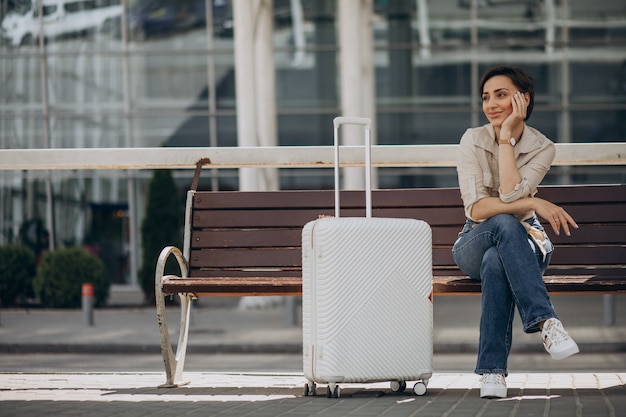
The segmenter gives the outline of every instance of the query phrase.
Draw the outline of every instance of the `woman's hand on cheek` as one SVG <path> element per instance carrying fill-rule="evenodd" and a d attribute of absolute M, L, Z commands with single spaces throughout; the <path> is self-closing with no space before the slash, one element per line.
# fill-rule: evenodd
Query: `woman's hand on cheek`
<path fill-rule="evenodd" d="M 508 130 L 510 134 L 515 131 L 518 126 L 521 125 L 526 117 L 526 110 L 528 105 L 525 98 L 524 94 L 518 91 L 513 96 L 511 100 L 512 110 L 511 114 L 507 118 L 503 123 L 502 128 L 504 130 Z"/>

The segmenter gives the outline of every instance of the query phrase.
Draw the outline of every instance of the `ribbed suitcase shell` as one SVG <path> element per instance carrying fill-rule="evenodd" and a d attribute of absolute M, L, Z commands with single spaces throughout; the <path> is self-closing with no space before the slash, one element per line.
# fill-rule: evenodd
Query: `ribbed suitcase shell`
<path fill-rule="evenodd" d="M 323 218 L 308 223 L 303 229 L 302 238 L 303 268 L 303 365 L 305 377 L 311 382 L 324 383 L 428 380 L 432 374 L 432 261 L 431 230 L 426 222 L 411 219 L 371 218 Z"/>
<path fill-rule="evenodd" d="M 371 121 L 365 118 L 339 117 L 334 119 L 335 177 L 335 217 L 317 219 L 306 224 L 302 232 L 303 301 L 303 371 L 310 384 L 305 387 L 305 395 L 315 391 L 315 383 L 329 383 L 327 395 L 338 396 L 337 383 L 396 381 L 395 389 L 403 389 L 405 381 L 419 381 L 414 388 L 414 393 L 425 394 L 427 381 L 432 375 L 433 334 L 432 313 L 432 231 L 427 223 L 413 219 L 373 218 L 371 198 Z M 340 217 L 339 169 L 339 128 L 343 123 L 364 126 L 365 153 L 366 217 Z"/>

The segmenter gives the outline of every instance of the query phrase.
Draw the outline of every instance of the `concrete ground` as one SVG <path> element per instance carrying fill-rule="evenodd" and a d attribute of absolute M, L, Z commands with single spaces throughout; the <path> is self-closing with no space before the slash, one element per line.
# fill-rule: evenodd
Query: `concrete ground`
<path fill-rule="evenodd" d="M 472 373 L 476 354 L 479 297 L 439 297 L 434 302 L 434 372 L 425 396 L 415 396 L 410 389 L 403 393 L 393 393 L 386 383 L 341 385 L 341 399 L 326 399 L 324 385 L 320 385 L 317 397 L 304 396 L 300 326 L 286 326 L 284 307 L 248 310 L 237 309 L 236 300 L 201 300 L 194 310 L 184 377 L 191 384 L 173 389 L 156 388 L 165 381 L 154 309 L 142 305 L 133 293 L 116 294 L 109 308 L 95 310 L 93 326 L 87 326 L 81 310 L 0 309 L 0 416 L 59 415 L 105 415 L 302 416 L 307 415 L 346 416 L 626 416 L 626 299 L 624 295 L 615 296 L 617 323 L 611 327 L 603 324 L 603 297 L 595 295 L 553 296 L 553 302 L 567 328 L 580 345 L 581 353 L 563 361 L 554 361 L 544 352 L 537 334 L 525 335 L 516 322 L 514 345 L 509 364 L 509 397 L 502 400 L 485 400 L 478 398 L 478 377 Z M 177 307 L 168 309 L 168 318 L 174 328 L 178 319 Z M 406 326 L 410 326 L 412 318 L 405 317 Z"/>

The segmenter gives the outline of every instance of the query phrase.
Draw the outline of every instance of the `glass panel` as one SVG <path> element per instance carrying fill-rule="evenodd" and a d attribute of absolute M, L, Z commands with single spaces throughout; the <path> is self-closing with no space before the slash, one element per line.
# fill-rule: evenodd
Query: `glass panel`
<path fill-rule="evenodd" d="M 399 2 L 380 2 L 377 10 L 382 21 L 375 26 L 376 56 L 376 90 L 378 111 L 378 144 L 409 144 L 456 143 L 469 123 L 470 102 L 469 97 L 471 86 L 469 63 L 465 62 L 466 58 L 457 48 L 466 48 L 469 41 L 469 10 L 463 2 L 451 1 L 425 2 L 403 1 Z"/>
<path fill-rule="evenodd" d="M 9 46 L 3 46 L 1 50 L 0 65 L 0 114 L 0 148 L 40 148 L 45 146 L 44 135 L 42 88 L 40 77 L 40 61 L 33 53 L 31 46 L 16 50 Z"/>
<path fill-rule="evenodd" d="M 379 188 L 383 189 L 388 188 L 427 188 L 458 187 L 458 182 L 457 173 L 455 168 L 420 168 L 416 167 L 414 168 L 381 168 L 377 169 L 379 181 Z"/>
<path fill-rule="evenodd" d="M 624 184 L 626 181 L 626 174 L 622 166 L 578 166 L 574 167 L 564 166 L 553 166 L 542 183 L 544 185 L 568 185 L 575 184 L 579 185 L 592 184 Z"/>
<path fill-rule="evenodd" d="M 196 32 L 196 28 L 206 28 L 206 0 L 129 0 L 127 21 L 131 41 L 144 42 L 166 38 L 175 38 L 186 32 Z"/>
<path fill-rule="evenodd" d="M 626 3 L 619 1 L 604 1 L 594 2 L 576 1 L 571 3 L 570 7 L 569 38 L 571 45 L 576 48 L 586 49 L 590 52 L 603 53 L 606 57 L 610 57 L 607 48 L 612 49 L 621 44 L 620 51 L 623 58 L 623 43 L 626 38 L 626 24 L 623 23 L 626 16 Z M 601 46 L 603 50 L 593 50 L 594 46 Z M 617 57 L 613 54 L 613 58 Z"/>
<path fill-rule="evenodd" d="M 409 113 L 378 113 L 378 143 L 382 145 L 404 145 L 427 144 L 454 144 L 458 143 L 464 131 L 470 126 L 471 118 L 469 111 L 417 111 Z"/>
<path fill-rule="evenodd" d="M 49 89 L 49 103 L 58 109 L 69 110 L 77 105 L 82 109 L 91 104 L 103 110 L 123 109 L 123 85 L 122 56 L 118 52 L 113 53 L 91 54 L 86 52 L 67 54 L 61 51 L 55 50 L 48 53 L 47 64 L 47 73 Z"/>
<path fill-rule="evenodd" d="M 337 114 L 306 114 L 280 115 L 278 119 L 278 132 L 279 144 L 282 146 L 329 146 L 333 145 L 333 119 Z"/>
<path fill-rule="evenodd" d="M 478 40 L 483 50 L 496 51 L 512 51 L 516 52 L 538 50 L 543 50 L 546 38 L 546 22 L 550 17 L 545 8 L 538 2 L 498 1 L 490 2 L 479 2 L 478 15 Z"/>
<path fill-rule="evenodd" d="M 538 130 L 548 138 L 557 144 L 561 139 L 560 133 L 562 132 L 562 112 L 559 110 L 551 110 L 547 109 L 543 106 L 538 104 L 533 111 L 530 119 L 526 122 L 528 126 L 530 126 Z"/>
<path fill-rule="evenodd" d="M 419 40 L 423 44 L 425 39 L 429 38 L 433 49 L 433 59 L 437 58 L 456 61 L 460 58 L 467 59 L 464 53 L 469 51 L 470 43 L 470 15 L 469 0 L 443 0 L 445 1 L 426 2 L 428 9 L 426 21 L 429 30 L 425 32 L 420 32 Z M 418 23 L 418 29 L 425 30 Z M 428 35 L 427 38 L 421 34 Z"/>
<path fill-rule="evenodd" d="M 40 110 L 35 110 L 35 107 L 20 106 L 12 111 L 3 111 L 0 115 L 0 149 L 34 149 L 46 147 L 44 132 L 43 112 Z"/>
<path fill-rule="evenodd" d="M 160 45 L 159 49 L 169 51 L 165 53 L 145 50 L 131 58 L 131 78 L 132 82 L 131 97 L 134 109 L 138 111 L 152 111 L 165 109 L 176 110 L 182 110 L 191 106 L 197 106 L 199 101 L 207 101 L 207 60 L 205 54 L 182 51 L 178 51 L 171 46 Z"/>
<path fill-rule="evenodd" d="M 16 46 L 36 42 L 43 26 L 43 35 L 48 43 L 64 42 L 68 40 L 74 40 L 95 39 L 104 34 L 111 34 L 114 27 L 118 25 L 122 12 L 121 0 L 44 0 L 42 7 L 42 17 L 39 19 L 39 3 L 32 1 L 29 13 L 25 13 L 18 19 L 14 19 L 13 31 L 10 35 L 12 44 Z"/>
<path fill-rule="evenodd" d="M 74 109 L 72 112 L 64 113 L 58 113 L 51 115 L 50 124 L 50 135 L 51 147 L 58 148 L 95 148 L 126 147 L 124 119 L 123 113 L 116 114 L 86 111 L 77 114 Z"/>
<path fill-rule="evenodd" d="M 334 189 L 334 176 L 332 169 L 280 169 L 280 189 L 284 189 Z"/>
<path fill-rule="evenodd" d="M 572 124 L 572 141 L 584 143 L 589 142 L 622 142 L 626 140 L 626 107 L 620 110 L 584 111 L 573 111 L 571 116 Z"/>
<path fill-rule="evenodd" d="M 207 113 L 201 113 L 193 115 L 185 114 L 174 117 L 161 117 L 145 118 L 138 120 L 141 130 L 145 136 L 141 140 L 145 142 L 153 143 L 149 146 L 192 147 L 207 147 L 212 145 L 210 134 L 210 119 Z M 232 116 L 218 116 L 215 120 L 217 135 L 217 146 L 222 146 L 226 147 L 237 146 L 236 127 L 236 117 Z"/>
<path fill-rule="evenodd" d="M 274 36 L 277 108 L 279 112 L 287 110 L 291 112 L 300 110 L 310 114 L 312 108 L 336 109 L 338 105 L 337 80 L 338 74 L 336 57 L 337 53 L 336 15 L 332 1 L 303 2 L 302 13 L 292 14 L 289 0 L 274 1 L 274 15 L 275 19 Z"/>
<path fill-rule="evenodd" d="M 626 60 L 619 62 L 576 62 L 571 64 L 571 81 L 572 103 L 584 103 L 600 105 L 614 105 L 617 103 L 626 104 Z M 589 76 L 593 73 L 593 77 Z"/>
<path fill-rule="evenodd" d="M 376 168 L 379 189 L 396 188 L 435 187 L 453 187 L 458 186 L 457 174 L 455 168 Z M 280 185 L 281 189 L 334 189 L 334 175 L 332 169 L 280 169 Z"/>

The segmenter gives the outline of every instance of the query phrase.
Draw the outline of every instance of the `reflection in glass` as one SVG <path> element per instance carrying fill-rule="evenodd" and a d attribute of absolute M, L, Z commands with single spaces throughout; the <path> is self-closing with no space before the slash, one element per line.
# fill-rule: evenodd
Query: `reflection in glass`
<path fill-rule="evenodd" d="M 44 148 L 47 121 L 51 147 L 135 147 L 237 145 L 234 52 L 232 4 L 231 0 L 61 0 L 0 0 L 1 37 L 0 48 L 0 148 Z M 494 64 L 522 65 L 535 77 L 536 109 L 529 123 L 558 143 L 626 141 L 626 4 L 622 1 L 549 0 L 531 1 L 495 0 L 374 0 L 372 21 L 378 142 L 385 145 L 456 144 L 467 127 L 485 123 L 476 89 L 480 73 Z M 332 138 L 331 119 L 340 112 L 338 76 L 337 0 L 274 0 L 274 56 L 276 67 L 278 138 L 280 145 L 330 145 Z M 55 211 L 73 214 L 57 218 L 57 239 L 78 242 L 85 236 L 88 222 L 72 223 L 70 217 L 87 219 L 88 204 L 128 204 L 129 183 L 136 187 L 137 211 L 141 213 L 148 173 L 137 172 L 130 182 L 125 173 L 113 171 L 80 172 L 85 177 L 73 182 L 62 172 L 54 175 Z M 10 241 L 24 221 L 46 214 L 44 173 L 0 172 L 0 244 Z M 379 170 L 379 186 L 454 186 L 454 171 L 394 167 Z M 614 167 L 557 168 L 548 182 L 624 182 L 624 174 Z M 288 188 L 329 188 L 332 177 L 320 170 L 281 170 L 281 186 Z M 220 189 L 237 189 L 237 170 L 215 172 Z M 176 177 L 181 189 L 187 188 L 189 173 L 179 172 Z M 208 174 L 202 185 L 212 188 Z M 123 9 L 127 26 L 122 28 Z M 292 4 L 302 6 L 295 13 Z"/>

